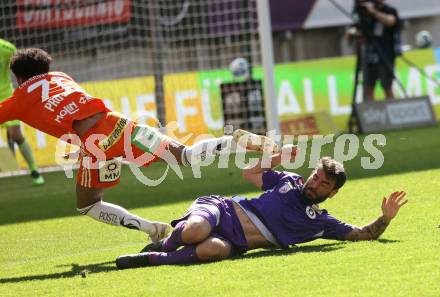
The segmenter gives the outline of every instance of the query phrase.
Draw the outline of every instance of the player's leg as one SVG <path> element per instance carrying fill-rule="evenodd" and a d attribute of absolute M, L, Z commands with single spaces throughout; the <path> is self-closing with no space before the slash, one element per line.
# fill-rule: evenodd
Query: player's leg
<path fill-rule="evenodd" d="M 218 155 L 222 151 L 230 150 L 233 146 L 233 140 L 232 136 L 221 136 L 223 137 L 212 138 L 201 140 L 190 146 L 184 146 L 181 152 L 177 152 L 177 154 L 180 154 L 181 164 L 188 166 L 199 163 L 207 158 Z"/>
<path fill-rule="evenodd" d="M 190 146 L 187 146 L 161 133 L 158 129 L 143 125 L 136 125 L 132 133 L 131 140 L 133 145 L 145 152 L 153 154 L 171 164 L 175 163 L 187 166 L 200 163 L 200 162 L 209 157 L 217 155 L 220 151 L 225 150 L 232 145 L 232 136 L 224 136 L 216 138 L 212 138 L 201 140 Z"/>
<path fill-rule="evenodd" d="M 182 164 L 186 166 L 190 166 L 201 162 L 210 157 L 215 156 L 224 151 L 232 151 L 237 144 L 245 149 L 266 152 L 274 153 L 278 152 L 279 148 L 275 142 L 267 136 L 257 135 L 244 130 L 238 130 L 234 131 L 233 136 L 224 136 L 216 138 L 212 138 L 201 140 L 190 146 L 186 146 L 171 138 L 162 134 L 156 130 L 146 126 L 138 126 L 133 133 L 135 135 L 133 143 L 135 146 L 156 155 L 160 158 L 171 164 L 175 163 Z"/>
<path fill-rule="evenodd" d="M 181 164 L 187 166 L 198 164 L 206 159 L 217 155 L 223 151 L 230 151 L 234 149 L 238 140 L 243 139 L 248 141 L 242 145 L 244 148 L 249 149 L 263 151 L 272 151 L 276 152 L 278 148 L 274 142 L 270 138 L 263 136 L 259 136 L 240 129 L 241 134 L 235 133 L 235 137 L 226 135 L 221 137 L 205 139 L 197 142 L 190 146 L 185 145 L 163 134 L 156 128 L 145 125 L 136 124 L 131 133 L 130 141 L 132 145 L 142 152 L 147 152 L 156 156 L 170 164 Z M 125 152 L 125 156 L 130 155 Z M 140 157 L 135 154 L 135 158 Z M 241 137 L 245 133 L 245 137 Z M 240 137 L 236 137 L 238 134 Z"/>
<path fill-rule="evenodd" d="M 11 122 L 11 125 L 8 126 L 7 129 L 8 134 L 12 141 L 17 144 L 21 154 L 26 162 L 31 173 L 32 180 L 34 185 L 40 185 L 44 184 L 44 179 L 38 171 L 38 167 L 36 163 L 33 155 L 32 150 L 29 144 L 24 137 L 21 130 L 19 123 L 15 122 Z"/>
<path fill-rule="evenodd" d="M 217 138 L 213 138 L 200 141 L 191 146 L 186 146 L 182 154 L 182 160 L 183 164 L 189 165 L 203 160 L 203 158 L 215 155 L 220 153 L 223 151 L 227 151 L 231 152 L 237 145 L 247 150 L 266 152 L 271 154 L 279 152 L 279 146 L 270 138 L 263 135 L 258 135 L 242 129 L 236 129 L 231 136 L 225 136 Z"/>
<path fill-rule="evenodd" d="M 10 150 L 14 156 L 15 158 L 15 143 L 13 139 L 8 130 L 9 129 L 6 129 L 7 135 L 7 140 L 8 146 Z"/>
<path fill-rule="evenodd" d="M 374 93 L 376 82 L 378 78 L 378 71 L 379 65 L 377 64 L 371 63 L 367 63 L 363 72 L 363 83 L 365 98 L 362 98 L 367 101 L 370 100 L 375 100 L 375 95 Z"/>
<path fill-rule="evenodd" d="M 219 261 L 228 258 L 231 254 L 232 246 L 227 240 L 216 237 L 210 236 L 203 241 L 196 245 L 189 245 L 176 251 L 166 252 L 148 252 L 148 265 L 154 266 L 157 265 L 188 264 L 202 262 Z"/>
<path fill-rule="evenodd" d="M 189 218 L 178 223 L 177 224 L 174 229 L 170 236 L 164 239 L 160 248 L 160 250 L 164 252 L 173 251 L 184 245 L 191 245 L 199 243 L 205 240 L 209 236 L 213 229 L 216 225 L 216 216 L 204 211 L 199 211 L 195 210 L 193 214 L 189 216 Z"/>
<path fill-rule="evenodd" d="M 100 188 L 90 188 L 77 185 L 76 189 L 77 199 L 77 209 L 80 214 L 88 216 L 100 222 L 115 226 L 119 226 L 142 231 L 148 234 L 153 242 L 156 242 L 166 236 L 170 229 L 169 225 L 165 223 L 150 221 L 130 213 L 126 209 L 114 204 L 102 201 L 103 197 L 104 189 Z"/>
<path fill-rule="evenodd" d="M 196 246 L 196 252 L 197 258 L 201 261 L 219 261 L 227 258 L 231 256 L 232 247 L 231 243 L 224 239 L 219 238 L 215 237 L 210 237 Z"/>
<path fill-rule="evenodd" d="M 217 237 L 209 237 L 202 242 L 196 245 L 186 246 L 180 250 L 168 252 L 149 252 L 130 255 L 121 256 L 116 259 L 116 264 L 119 269 L 134 268 L 139 267 L 163 265 L 190 264 L 202 262 L 219 261 L 227 258 L 231 256 L 232 246 L 228 241 Z"/>
<path fill-rule="evenodd" d="M 392 85 L 394 78 L 394 73 L 393 75 L 394 67 L 394 63 L 390 63 L 391 69 L 387 69 L 389 68 L 385 66 L 387 65 L 381 65 L 379 72 L 379 76 L 380 82 L 385 94 L 385 99 L 391 99 L 395 98 L 394 93 L 392 89 Z"/>
<path fill-rule="evenodd" d="M 162 252 L 168 252 L 177 250 L 181 246 L 196 244 L 205 240 L 216 226 L 216 220 L 215 216 L 204 211 L 199 211 L 195 210 L 187 219 L 179 221 L 175 226 L 170 235 L 159 242 L 150 244 L 144 247 L 140 252 L 147 252 L 151 251 Z"/>
<path fill-rule="evenodd" d="M 162 241 L 156 244 L 150 244 L 144 247 L 140 252 L 154 251 L 167 252 L 176 250 L 180 247 L 186 245 L 193 245 L 202 242 L 207 239 L 220 223 L 221 219 L 222 207 L 220 200 L 214 196 L 204 196 L 196 199 L 182 218 L 172 221 L 172 225 L 175 227 L 171 234 Z"/>

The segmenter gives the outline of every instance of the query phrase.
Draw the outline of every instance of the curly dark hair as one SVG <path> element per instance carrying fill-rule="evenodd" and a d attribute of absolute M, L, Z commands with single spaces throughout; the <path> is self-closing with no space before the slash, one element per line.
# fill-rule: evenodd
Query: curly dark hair
<path fill-rule="evenodd" d="M 34 76 L 46 73 L 48 73 L 50 69 L 50 64 L 52 60 L 51 56 L 45 51 L 41 49 L 37 48 L 27 48 L 18 50 L 12 57 L 10 63 L 10 68 L 18 80 L 19 79 L 25 81 Z"/>
<path fill-rule="evenodd" d="M 317 164 L 315 168 L 317 170 L 322 168 L 324 171 L 327 177 L 331 178 L 336 181 L 335 182 L 335 188 L 338 189 L 342 187 L 345 183 L 346 181 L 346 177 L 345 170 L 342 164 L 339 162 L 327 156 L 320 159 Z"/>

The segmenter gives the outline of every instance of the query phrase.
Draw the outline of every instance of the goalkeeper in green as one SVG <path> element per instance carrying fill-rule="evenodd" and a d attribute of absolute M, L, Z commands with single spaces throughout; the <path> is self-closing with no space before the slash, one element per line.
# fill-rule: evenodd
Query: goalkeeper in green
<path fill-rule="evenodd" d="M 32 182 L 33 185 L 42 185 L 45 181 L 38 171 L 38 168 L 32 153 L 31 147 L 24 137 L 20 127 L 20 121 L 14 120 L 1 124 L 0 126 L 7 128 L 7 134 L 8 144 L 14 155 L 15 153 L 15 143 L 18 147 L 31 172 Z M 10 59 L 16 50 L 15 46 L 11 43 L 5 40 L 0 38 L 0 102 L 1 102 L 10 97 L 13 92 L 13 88 L 9 72 L 9 63 Z"/>

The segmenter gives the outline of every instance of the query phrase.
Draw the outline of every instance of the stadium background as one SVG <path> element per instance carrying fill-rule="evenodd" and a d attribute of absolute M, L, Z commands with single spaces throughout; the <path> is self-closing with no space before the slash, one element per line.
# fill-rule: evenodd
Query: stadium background
<path fill-rule="evenodd" d="M 323 207 L 342 220 L 361 227 L 379 216 L 381 198 L 395 190 L 406 190 L 409 201 L 379 240 L 353 243 L 318 240 L 294 246 L 287 250 L 256 250 L 230 260 L 200 265 L 167 266 L 118 271 L 114 263 L 116 256 L 139 251 L 146 244 L 145 234 L 122 228 L 113 228 L 77 214 L 75 200 L 75 180 L 66 178 L 64 172 L 45 172 L 46 185 L 38 188 L 31 187 L 26 171 L 0 179 L 0 244 L 1 248 L 0 296 L 130 296 L 299 296 L 377 297 L 438 296 L 439 231 L 438 182 L 440 178 L 439 135 L 440 126 L 385 132 L 386 145 L 378 144 L 386 162 L 379 170 L 362 169 L 362 159 L 371 155 L 361 147 L 355 158 L 343 163 L 350 179 L 334 198 L 326 201 Z M 177 16 L 184 1 L 150 0 L 1 0 L 0 5 L 0 35 L 20 46 L 40 46 L 50 51 L 55 57 L 55 68 L 68 72 L 92 93 L 103 97 L 117 109 L 129 114 L 138 109 L 158 112 L 168 104 L 173 107 L 177 104 L 175 91 L 193 89 L 197 92 L 185 91 L 183 117 L 187 130 L 220 132 L 221 114 L 216 76 L 229 81 L 228 63 L 238 55 L 249 58 L 256 67 L 255 76 L 261 76 L 260 46 L 254 26 L 240 27 L 240 17 L 256 24 L 254 7 L 244 10 L 240 4 L 253 2 L 237 0 L 215 0 L 191 1 L 190 20 L 177 28 L 160 31 L 166 39 L 161 51 L 153 39 L 159 37 L 146 3 L 163 3 L 162 9 L 169 16 Z M 303 114 L 311 109 L 313 96 L 313 109 L 332 112 L 338 127 L 343 127 L 351 91 L 352 51 L 343 36 L 349 21 L 331 6 L 330 1 L 270 0 L 272 4 L 288 5 L 276 12 L 272 11 L 274 49 L 278 91 L 283 90 L 285 110 Z M 183 168 L 185 179 L 169 173 L 161 186 L 147 188 L 125 167 L 120 186 L 105 191 L 105 201 L 123 206 L 139 216 L 160 221 L 168 221 L 184 213 L 195 197 L 214 193 L 229 196 L 256 197 L 261 194 L 241 177 L 241 171 L 231 163 L 231 167 L 219 169 L 217 163 L 203 169 L 203 179 L 195 178 L 191 168 Z M 440 46 L 440 7 L 437 0 L 387 0 L 398 8 L 405 19 L 404 43 L 413 44 L 414 34 L 423 29 L 432 31 L 435 49 Z M 60 5 L 67 2 L 112 5 L 131 4 L 131 10 L 106 10 L 112 17 L 96 17 L 61 23 L 50 21 L 45 28 L 16 28 L 18 10 L 31 11 L 24 20 L 32 24 L 42 24 L 32 17 L 34 10 L 52 13 L 69 12 Z M 400 74 L 411 94 L 432 94 L 431 98 L 436 104 L 438 91 L 413 69 L 399 63 Z M 410 51 L 406 55 L 430 71 L 438 71 L 439 50 Z M 39 161 L 53 162 L 52 140 L 25 129 L 38 151 Z M 160 68 L 165 76 L 165 99 L 154 110 L 153 96 L 160 87 L 152 85 Z M 207 35 L 199 25 L 206 10 L 211 11 L 216 28 Z M 159 178 L 167 168 L 158 162 L 142 171 L 147 177 Z M 321 156 L 335 156 L 335 143 L 322 147 Z M 197 7 L 196 3 L 223 3 L 228 5 L 215 9 Z M 306 177 L 311 170 L 304 166 L 294 171 Z M 312 160 L 310 145 L 302 151 L 307 151 L 306 160 Z M 353 0 L 337 0 L 350 7 Z M 331 104 L 329 90 L 338 104 Z M 225 29 L 226 21 L 235 25 Z M 160 66 L 155 58 L 164 58 Z M 201 105 L 208 97 L 210 105 Z M 359 135 L 360 144 L 366 136 Z M 178 118 L 176 112 L 167 115 Z"/>
<path fill-rule="evenodd" d="M 65 19 L 66 11 L 73 8 L 54 1 L 6 1 L 0 5 L 5 38 L 15 43 L 18 47 L 35 46 L 47 49 L 55 58 L 53 69 L 65 71 L 71 75 L 92 95 L 103 99 L 110 108 L 145 123 L 154 124 L 148 117 L 158 118 L 162 109 L 167 123 L 177 122 L 176 137 L 209 133 L 216 135 L 222 134 L 223 124 L 219 82 L 234 81 L 227 66 L 236 56 L 245 56 L 254 66 L 254 78 L 262 78 L 262 74 L 255 1 L 193 1 L 181 19 L 178 14 L 185 10 L 185 0 L 180 5 L 167 0 L 156 6 L 147 1 L 125 0 L 84 2 L 81 8 L 91 7 L 99 2 L 108 5 L 106 14 L 100 17 L 97 9 L 87 15 L 85 10 L 75 18 Z M 326 1 L 271 1 L 271 11 L 275 58 L 275 81 L 280 121 L 288 121 L 298 115 L 325 111 L 330 114 L 338 131 L 346 131 L 353 86 L 353 72 L 355 60 L 343 36 L 343 29 L 351 22 Z M 434 0 L 424 0 L 414 9 L 410 1 L 388 1 L 398 7 L 402 16 L 411 24 L 404 32 L 404 43 L 412 43 L 413 33 L 422 26 L 438 29 L 440 22 L 435 15 L 439 12 Z M 429 95 L 437 113 L 440 108 L 440 92 L 432 82 L 402 61 L 398 61 L 397 68 L 398 74 L 410 96 Z M 29 127 L 24 127 L 24 131 L 35 152 L 36 159 L 41 166 L 54 165 L 56 140 Z M 405 55 L 431 76 L 440 70 L 440 48 L 407 52 Z M 179 20 L 164 29 L 156 14 L 166 16 L 168 22 Z M 163 77 L 162 94 L 157 94 L 157 73 Z M 1 134 L 0 146 L 6 146 L 5 135 Z M 248 25 L 243 25 L 243 18 L 248 19 Z M 431 30 L 435 38 L 439 31 Z M 397 87 L 398 98 L 403 96 Z M 20 166 L 24 166 L 23 160 L 19 159 Z M 157 95 L 163 97 L 156 101 Z"/>

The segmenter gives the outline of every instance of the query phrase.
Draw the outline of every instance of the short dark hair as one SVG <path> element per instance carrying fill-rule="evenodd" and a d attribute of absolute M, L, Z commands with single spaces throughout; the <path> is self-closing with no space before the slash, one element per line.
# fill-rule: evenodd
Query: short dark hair
<path fill-rule="evenodd" d="M 27 48 L 18 50 L 12 57 L 10 63 L 10 68 L 18 80 L 19 79 L 25 81 L 34 76 L 42 74 L 48 73 L 50 69 L 50 64 L 52 60 L 51 56 L 45 51 L 41 49 L 37 48 Z"/>
<path fill-rule="evenodd" d="M 338 189 L 342 187 L 345 183 L 346 181 L 346 177 L 345 170 L 342 164 L 339 162 L 335 160 L 330 157 L 326 156 L 326 157 L 321 158 L 318 162 L 315 168 L 315 170 L 321 169 L 321 167 L 324 171 L 327 177 L 331 178 L 336 181 L 335 182 L 335 188 Z"/>

